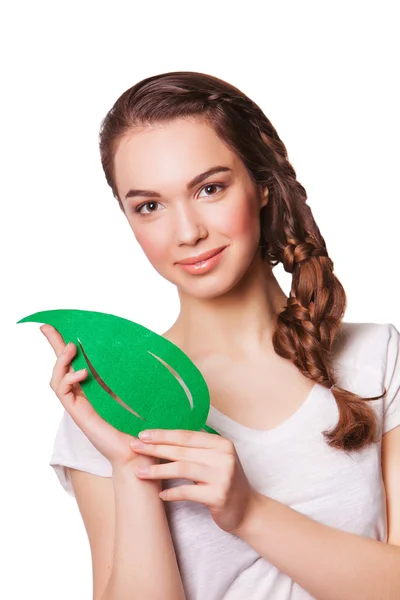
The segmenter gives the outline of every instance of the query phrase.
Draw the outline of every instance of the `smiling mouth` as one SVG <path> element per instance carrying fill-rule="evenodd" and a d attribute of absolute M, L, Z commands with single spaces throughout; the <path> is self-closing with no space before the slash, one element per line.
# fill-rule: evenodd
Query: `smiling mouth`
<path fill-rule="evenodd" d="M 201 254 L 199 257 L 195 257 L 182 260 L 183 261 L 178 261 L 177 264 L 185 266 L 190 266 L 197 265 L 210 259 L 213 258 L 222 252 L 226 247 L 227 246 L 222 246 L 222 247 L 215 249 L 212 254 L 210 253 L 203 253 L 203 258 Z"/>

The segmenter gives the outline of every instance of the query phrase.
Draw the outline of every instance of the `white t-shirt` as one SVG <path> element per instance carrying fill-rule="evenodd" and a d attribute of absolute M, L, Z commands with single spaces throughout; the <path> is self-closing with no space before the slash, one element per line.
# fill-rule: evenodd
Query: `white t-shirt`
<path fill-rule="evenodd" d="M 332 350 L 338 385 L 365 397 L 379 396 L 387 388 L 387 397 L 369 402 L 377 412 L 380 434 L 378 443 L 353 453 L 336 450 L 327 445 L 321 432 L 332 428 L 338 422 L 338 409 L 332 392 L 320 384 L 315 384 L 302 406 L 286 421 L 271 430 L 255 430 L 238 423 L 211 406 L 207 424 L 223 436 L 233 441 L 249 481 L 259 492 L 283 503 L 321 523 L 365 537 L 387 542 L 386 500 L 381 471 L 381 436 L 400 424 L 400 333 L 393 324 L 343 322 Z M 199 503 L 183 501 L 165 503 L 169 524 L 187 600 L 309 600 L 312 596 L 238 537 L 223 531 L 213 521 L 206 506 Z M 73 491 L 65 466 L 108 477 L 112 476 L 112 467 L 108 460 L 98 452 L 65 411 L 56 436 L 50 463 L 66 491 L 73 496 Z M 163 481 L 167 487 L 189 482 L 175 479 Z"/>

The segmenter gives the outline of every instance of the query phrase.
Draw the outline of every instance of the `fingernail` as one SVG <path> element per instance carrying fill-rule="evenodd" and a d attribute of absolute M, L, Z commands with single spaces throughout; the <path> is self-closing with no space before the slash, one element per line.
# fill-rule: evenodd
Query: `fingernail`
<path fill-rule="evenodd" d="M 68 343 L 64 348 L 63 352 L 66 353 L 70 346 L 70 343 Z"/>
<path fill-rule="evenodd" d="M 147 467 L 140 467 L 136 468 L 136 473 L 139 475 L 145 475 L 149 473 L 149 468 Z"/>
<path fill-rule="evenodd" d="M 130 441 L 130 445 L 134 448 L 144 448 L 145 446 L 146 445 L 139 440 L 135 439 L 134 439 Z"/>
<path fill-rule="evenodd" d="M 141 431 L 139 434 L 139 438 L 145 440 L 150 440 L 152 437 L 152 433 L 149 431 Z"/>

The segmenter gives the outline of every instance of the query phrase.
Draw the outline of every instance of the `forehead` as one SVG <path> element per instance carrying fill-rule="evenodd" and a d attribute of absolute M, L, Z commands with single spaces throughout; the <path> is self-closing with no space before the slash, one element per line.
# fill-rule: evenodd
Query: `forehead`
<path fill-rule="evenodd" d="M 163 191 L 174 185 L 185 186 L 188 181 L 198 174 L 218 164 L 234 168 L 238 165 L 238 158 L 223 142 L 217 135 L 211 126 L 206 123 L 186 118 L 163 124 L 152 125 L 129 131 L 119 143 L 114 158 L 114 168 L 116 184 L 121 198 L 131 187 Z"/>

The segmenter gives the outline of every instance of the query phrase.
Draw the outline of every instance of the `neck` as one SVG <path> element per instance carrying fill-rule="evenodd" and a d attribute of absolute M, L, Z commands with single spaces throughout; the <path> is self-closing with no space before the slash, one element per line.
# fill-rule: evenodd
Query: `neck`
<path fill-rule="evenodd" d="M 287 305 L 287 297 L 279 285 L 269 264 L 262 262 L 261 257 L 257 254 L 251 266 L 238 284 L 222 296 L 210 299 L 195 298 L 178 290 L 181 306 L 179 315 L 173 326 L 174 336 L 188 355 L 198 356 L 207 355 L 210 351 L 234 358 L 260 352 L 273 352 L 272 338 L 277 316 Z"/>

